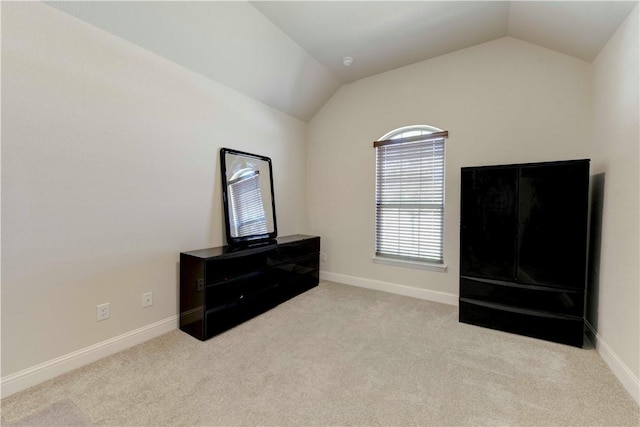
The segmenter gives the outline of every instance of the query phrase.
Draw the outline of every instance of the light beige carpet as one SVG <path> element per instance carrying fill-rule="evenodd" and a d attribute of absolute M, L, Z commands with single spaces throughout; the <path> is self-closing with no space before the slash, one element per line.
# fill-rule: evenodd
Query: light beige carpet
<path fill-rule="evenodd" d="M 177 330 L 2 400 L 3 425 L 181 425 L 577 425 L 640 425 L 640 410 L 593 349 L 580 349 L 458 323 L 456 307 L 321 281 L 320 286 L 204 343 Z"/>

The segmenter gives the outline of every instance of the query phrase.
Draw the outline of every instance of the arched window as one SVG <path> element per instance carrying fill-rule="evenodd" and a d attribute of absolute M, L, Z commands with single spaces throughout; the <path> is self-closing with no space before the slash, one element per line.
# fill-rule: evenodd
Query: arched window
<path fill-rule="evenodd" d="M 375 259 L 386 260 L 416 261 L 438 266 L 444 266 L 443 245 L 445 162 L 445 140 L 448 136 L 448 132 L 431 126 L 417 125 L 399 128 L 388 133 L 373 144 L 376 150 L 376 218 Z"/>

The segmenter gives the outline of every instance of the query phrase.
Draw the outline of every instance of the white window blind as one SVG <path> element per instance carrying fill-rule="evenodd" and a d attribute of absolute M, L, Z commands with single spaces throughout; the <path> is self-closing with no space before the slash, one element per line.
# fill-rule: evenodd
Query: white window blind
<path fill-rule="evenodd" d="M 376 149 L 376 256 L 443 264 L 444 172 L 444 143 L 448 133 L 444 131 L 420 135 L 421 132 L 409 132 L 405 131 L 384 141 L 377 141 L 374 145 Z M 408 134 L 413 136 L 400 137 Z"/>
<path fill-rule="evenodd" d="M 233 237 L 267 233 L 267 227 L 264 207 L 260 189 L 259 175 L 259 171 L 255 171 L 250 174 L 229 182 L 230 200 L 233 219 L 230 223 L 235 225 L 231 231 Z"/>

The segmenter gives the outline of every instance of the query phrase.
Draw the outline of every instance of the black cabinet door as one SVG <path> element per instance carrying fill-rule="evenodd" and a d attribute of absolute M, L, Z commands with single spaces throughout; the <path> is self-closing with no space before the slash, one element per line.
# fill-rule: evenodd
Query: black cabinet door
<path fill-rule="evenodd" d="M 460 268 L 461 275 L 506 280 L 514 280 L 516 275 L 517 201 L 518 168 L 488 168 L 463 168 L 461 178 L 461 213 Z"/>
<path fill-rule="evenodd" d="M 585 278 L 586 234 L 589 165 L 587 160 L 565 164 L 524 167 L 520 168 L 518 214 L 518 258 L 517 281 L 521 283 L 563 287 L 564 288 L 584 288 Z"/>

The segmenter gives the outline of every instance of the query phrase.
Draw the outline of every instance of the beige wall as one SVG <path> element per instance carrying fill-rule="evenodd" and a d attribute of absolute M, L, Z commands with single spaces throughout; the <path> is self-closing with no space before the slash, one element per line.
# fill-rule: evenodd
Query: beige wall
<path fill-rule="evenodd" d="M 327 262 L 322 264 L 323 272 L 366 281 L 378 281 L 455 296 L 458 292 L 459 169 L 463 166 L 593 157 L 592 173 L 604 174 L 597 300 L 591 301 L 590 320 L 620 366 L 631 371 L 637 388 L 639 350 L 638 239 L 638 8 L 593 65 L 513 38 L 504 38 L 345 85 L 307 125 L 133 45 L 39 3 L 3 3 L 2 18 L 2 377 L 175 315 L 177 311 L 177 260 L 180 251 L 222 244 L 218 149 L 226 146 L 273 157 L 279 232 L 283 235 L 304 231 L 320 235 Z M 393 129 L 410 124 L 428 124 L 448 130 L 445 229 L 445 273 L 373 264 L 374 190 L 374 140 Z M 111 302 L 111 320 L 95 322 L 95 305 Z M 154 306 L 142 310 L 141 294 L 154 291 Z"/>
<path fill-rule="evenodd" d="M 2 377 L 177 314 L 177 265 L 179 252 L 224 243 L 218 158 L 220 146 L 268 155 L 273 158 L 279 231 L 283 236 L 305 230 L 305 124 L 111 35 L 40 3 L 3 3 L 2 10 Z M 96 304 L 111 303 L 111 319 L 96 323 Z M 154 292 L 154 306 L 142 309 L 142 292 Z"/>
<path fill-rule="evenodd" d="M 596 210 L 593 214 L 598 224 L 592 232 L 600 242 L 599 251 L 595 252 L 594 279 L 591 283 L 588 320 L 597 330 L 601 346 L 600 351 L 613 351 L 635 376 L 636 400 L 640 401 L 639 379 L 640 375 L 640 217 L 640 152 L 639 97 L 640 90 L 638 6 L 637 6 L 599 55 L 593 64 L 593 121 L 592 173 L 597 176 L 595 199 Z"/>
<path fill-rule="evenodd" d="M 365 79 L 343 86 L 311 121 L 308 127 L 308 205 L 311 232 L 322 236 L 322 246 L 328 261 L 321 266 L 324 272 L 354 281 L 379 281 L 448 294 L 453 297 L 458 295 L 459 251 L 459 214 L 460 168 L 465 166 L 587 158 L 589 154 L 590 118 L 590 64 L 513 38 L 503 38 Z M 446 153 L 445 262 L 449 266 L 446 273 L 375 264 L 371 260 L 374 250 L 374 184 L 375 160 L 372 142 L 394 128 L 414 124 L 429 124 L 449 131 Z"/>

